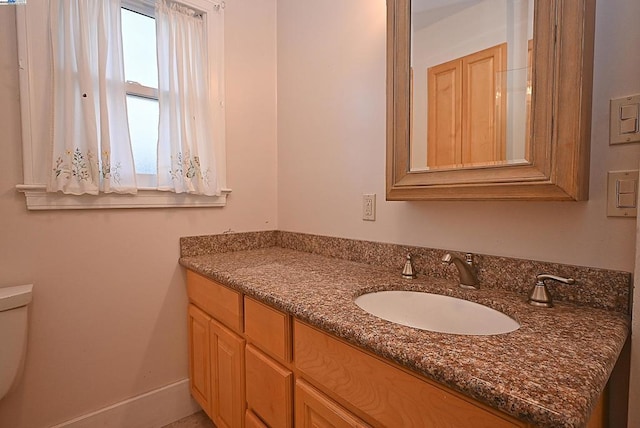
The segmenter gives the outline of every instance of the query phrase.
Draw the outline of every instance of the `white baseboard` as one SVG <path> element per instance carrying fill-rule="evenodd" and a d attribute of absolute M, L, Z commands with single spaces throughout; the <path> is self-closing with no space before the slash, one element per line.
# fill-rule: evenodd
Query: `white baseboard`
<path fill-rule="evenodd" d="M 115 404 L 57 425 L 50 428 L 93 428 L 97 427 L 106 428 L 158 428 L 192 414 L 200 410 L 199 406 L 190 396 L 188 378 L 166 386 Z"/>

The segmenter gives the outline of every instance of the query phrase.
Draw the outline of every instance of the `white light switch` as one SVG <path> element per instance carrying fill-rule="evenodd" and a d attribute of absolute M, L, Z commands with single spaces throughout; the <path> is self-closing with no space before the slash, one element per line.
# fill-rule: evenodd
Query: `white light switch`
<path fill-rule="evenodd" d="M 631 179 L 618 179 L 617 181 L 616 179 L 617 189 L 618 193 L 623 194 L 635 193 L 636 192 L 636 188 L 637 180 Z"/>
<path fill-rule="evenodd" d="M 608 191 L 607 216 L 637 217 L 638 192 L 638 179 L 639 175 L 637 170 L 632 171 L 612 171 L 608 173 Z"/>
<path fill-rule="evenodd" d="M 623 208 L 621 209 L 632 208 L 636 208 L 636 195 L 634 194 L 619 194 L 618 197 L 617 208 Z"/>
<path fill-rule="evenodd" d="M 634 119 L 630 118 L 631 119 L 622 119 L 620 122 L 620 134 L 622 135 L 633 134 L 637 132 L 638 130 L 638 119 Z"/>
<path fill-rule="evenodd" d="M 617 179 L 616 182 L 617 204 L 617 208 L 636 208 L 636 204 L 637 194 L 636 189 L 637 181 L 632 179 L 628 179 Z"/>
<path fill-rule="evenodd" d="M 622 105 L 620 108 L 620 119 L 624 120 L 627 119 L 637 119 L 638 117 L 638 104 L 631 104 L 629 105 Z"/>
<path fill-rule="evenodd" d="M 610 103 L 610 144 L 623 144 L 627 143 L 640 142 L 640 95 L 635 95 L 616 99 L 612 99 Z"/>

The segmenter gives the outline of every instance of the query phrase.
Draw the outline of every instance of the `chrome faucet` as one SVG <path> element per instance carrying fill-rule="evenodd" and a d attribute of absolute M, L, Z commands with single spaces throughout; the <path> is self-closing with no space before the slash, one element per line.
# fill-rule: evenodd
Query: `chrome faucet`
<path fill-rule="evenodd" d="M 570 285 L 575 284 L 575 280 L 572 278 L 565 278 L 553 275 L 545 274 L 540 274 L 536 278 L 537 280 L 536 284 L 531 291 L 529 296 L 528 303 L 535 306 L 549 308 L 553 306 L 551 294 L 549 292 L 544 281 L 547 280 L 553 280 Z"/>
<path fill-rule="evenodd" d="M 465 260 L 457 256 L 446 253 L 442 258 L 442 263 L 448 265 L 452 263 L 458 268 L 460 282 L 459 283 L 460 287 L 470 289 L 479 289 L 477 278 L 473 266 L 473 256 L 470 252 L 465 255 Z"/>

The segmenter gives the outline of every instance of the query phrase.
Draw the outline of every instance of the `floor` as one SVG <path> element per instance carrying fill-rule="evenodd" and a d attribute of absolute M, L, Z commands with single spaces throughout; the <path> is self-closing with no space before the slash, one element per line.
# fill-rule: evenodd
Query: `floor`
<path fill-rule="evenodd" d="M 161 428 L 215 428 L 215 426 L 203 411 L 199 412 L 174 422 Z"/>

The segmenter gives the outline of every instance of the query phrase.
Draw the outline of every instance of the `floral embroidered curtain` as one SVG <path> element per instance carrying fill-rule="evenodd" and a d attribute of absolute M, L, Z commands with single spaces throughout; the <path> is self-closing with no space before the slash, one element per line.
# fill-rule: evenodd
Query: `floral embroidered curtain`
<path fill-rule="evenodd" d="M 68 194 L 97 194 L 101 192 L 136 193 L 137 189 L 127 119 L 121 32 L 120 0 L 51 0 L 50 9 L 53 73 L 53 98 L 52 167 L 47 190 L 51 192 L 61 191 Z"/>
<path fill-rule="evenodd" d="M 136 176 L 128 127 L 121 26 L 121 0 L 50 0 L 50 16 L 53 62 L 53 119 L 51 172 L 47 190 L 51 192 L 61 191 L 66 194 L 137 193 Z M 215 142 L 224 137 L 224 119 L 221 108 L 210 108 L 211 100 L 221 101 L 222 33 L 215 38 L 217 57 L 211 61 L 209 41 L 201 13 L 178 3 L 158 0 L 156 7 L 156 30 L 158 61 L 158 93 L 159 109 L 157 190 L 214 196 L 221 195 L 216 169 Z M 211 29 L 222 32 L 222 13 L 218 5 L 215 16 L 206 16 L 211 20 L 221 20 Z M 213 63 L 217 70 L 209 70 Z"/>
<path fill-rule="evenodd" d="M 211 93 L 208 78 L 209 68 L 206 33 L 204 28 L 203 17 L 200 13 L 182 5 L 164 0 L 158 0 L 156 4 L 156 27 L 157 43 L 159 108 L 160 112 L 158 140 L 158 189 L 208 195 L 220 195 L 220 189 L 215 171 L 216 163 L 213 140 L 215 136 L 211 125 L 214 120 L 210 106 Z M 214 74 L 213 85 L 218 78 Z M 217 19 L 213 15 L 207 19 Z"/>

